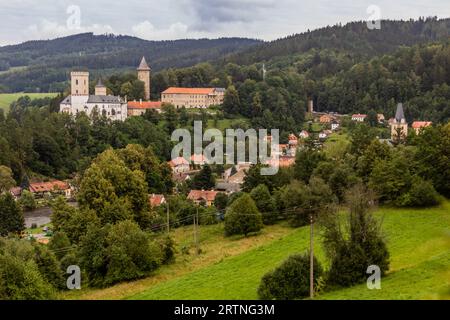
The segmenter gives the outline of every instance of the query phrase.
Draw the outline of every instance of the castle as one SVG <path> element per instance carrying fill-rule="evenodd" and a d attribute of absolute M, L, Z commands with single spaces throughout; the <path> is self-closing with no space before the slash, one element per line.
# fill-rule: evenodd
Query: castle
<path fill-rule="evenodd" d="M 161 101 L 150 101 L 151 69 L 143 56 L 137 70 L 137 78 L 144 83 L 144 98 L 147 102 L 139 101 L 128 101 L 124 98 L 107 94 L 107 89 L 100 80 L 96 86 L 94 95 L 90 95 L 89 90 L 89 72 L 79 71 L 71 72 L 71 94 L 64 99 L 60 105 L 60 112 L 68 113 L 73 116 L 84 111 L 88 116 L 92 116 L 94 109 L 100 115 L 106 116 L 110 120 L 124 121 L 129 116 L 135 116 L 142 115 L 147 109 L 154 109 L 161 112 L 162 103 L 168 103 L 172 104 L 177 108 L 183 107 L 190 108 L 206 108 L 212 105 L 219 105 L 223 103 L 225 88 L 185 88 L 171 87 L 161 93 Z"/>
<path fill-rule="evenodd" d="M 112 120 L 124 121 L 127 117 L 127 102 L 120 96 L 107 95 L 107 90 L 100 79 L 95 87 L 95 95 L 89 95 L 89 72 L 83 72 L 77 71 L 75 72 L 71 72 L 71 94 L 62 101 L 60 105 L 60 111 L 71 115 L 75 115 L 81 112 L 85 112 L 89 116 L 91 116 L 95 110 L 99 115 L 103 115 Z"/>

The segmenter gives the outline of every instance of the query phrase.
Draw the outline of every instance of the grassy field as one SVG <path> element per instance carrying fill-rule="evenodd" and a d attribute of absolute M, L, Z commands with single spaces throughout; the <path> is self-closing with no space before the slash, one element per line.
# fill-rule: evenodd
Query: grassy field
<path fill-rule="evenodd" d="M 293 229 L 281 224 L 267 227 L 259 235 L 251 237 L 225 238 L 223 234 L 223 225 L 201 227 L 200 238 L 202 253 L 199 257 L 192 253 L 187 255 L 181 253 L 181 247 L 193 245 L 192 227 L 183 227 L 173 231 L 178 250 L 176 263 L 161 268 L 152 276 L 136 281 L 120 284 L 104 289 L 86 289 L 64 293 L 61 298 L 70 299 L 257 299 L 257 289 L 262 275 L 275 267 L 291 254 L 306 251 L 309 245 L 309 232 L 308 227 Z M 450 299 L 450 202 L 446 201 L 441 207 L 426 209 L 400 209 L 382 208 L 377 211 L 377 216 L 383 219 L 383 227 L 391 257 L 391 267 L 389 272 L 382 280 L 382 290 L 368 290 L 364 284 L 349 288 L 320 293 L 317 299 Z M 320 244 L 320 237 L 316 237 L 315 253 L 323 264 L 327 265 Z M 321 230 L 316 229 L 316 235 Z"/>
<path fill-rule="evenodd" d="M 383 217 L 385 234 L 391 256 L 391 270 L 382 280 L 382 290 L 370 290 L 364 285 L 319 294 L 319 299 L 422 299 L 449 298 L 450 274 L 450 251 L 448 245 L 448 240 L 450 225 L 450 203 L 446 202 L 441 207 L 428 209 L 390 209 L 386 208 L 378 210 L 377 215 Z M 301 228 L 289 232 L 281 237 L 277 237 L 271 242 L 246 251 L 239 255 L 226 258 L 221 261 L 182 276 L 161 282 L 156 282 L 140 293 L 122 296 L 129 299 L 256 299 L 258 285 L 263 274 L 275 267 L 290 254 L 307 250 L 308 246 L 308 228 Z M 318 259 L 324 262 L 324 256 L 319 244 L 315 246 Z"/>
<path fill-rule="evenodd" d="M 0 109 L 7 111 L 9 110 L 10 104 L 18 99 L 23 96 L 29 96 L 31 99 L 49 97 L 53 97 L 57 95 L 56 93 L 13 93 L 9 94 L 0 94 Z"/>

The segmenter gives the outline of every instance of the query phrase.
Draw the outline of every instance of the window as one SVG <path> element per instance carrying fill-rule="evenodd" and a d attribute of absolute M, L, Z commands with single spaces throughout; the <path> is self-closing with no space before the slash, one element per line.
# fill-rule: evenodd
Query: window
<path fill-rule="evenodd" d="M 76 81 L 76 85 L 80 84 L 79 83 L 77 78 Z"/>

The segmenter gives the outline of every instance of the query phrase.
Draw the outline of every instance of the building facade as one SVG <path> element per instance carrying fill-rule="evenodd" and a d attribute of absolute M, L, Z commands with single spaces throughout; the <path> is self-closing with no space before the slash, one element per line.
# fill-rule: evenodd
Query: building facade
<path fill-rule="evenodd" d="M 127 104 L 125 100 L 119 96 L 107 95 L 107 90 L 100 80 L 96 86 L 94 95 L 89 95 L 89 72 L 71 72 L 71 94 L 62 101 L 60 105 L 60 112 L 67 113 L 71 115 L 76 115 L 81 112 L 85 112 L 88 116 L 92 116 L 95 111 L 101 116 L 105 116 L 109 119 L 115 121 L 124 121 L 127 117 Z"/>
<path fill-rule="evenodd" d="M 391 123 L 391 140 L 402 140 L 406 138 L 408 134 L 408 125 L 405 118 L 403 108 L 403 106 L 400 102 L 397 106 L 397 108 L 395 116 Z"/>
<path fill-rule="evenodd" d="M 191 88 L 171 87 L 161 93 L 161 101 L 164 103 L 168 103 L 172 104 L 177 108 L 207 108 L 213 105 L 221 105 L 223 102 L 225 90 L 224 88 Z"/>
<path fill-rule="evenodd" d="M 128 101 L 128 116 L 139 116 L 144 114 L 148 110 L 154 110 L 159 113 L 163 112 L 162 111 L 162 103 L 159 101 Z"/>

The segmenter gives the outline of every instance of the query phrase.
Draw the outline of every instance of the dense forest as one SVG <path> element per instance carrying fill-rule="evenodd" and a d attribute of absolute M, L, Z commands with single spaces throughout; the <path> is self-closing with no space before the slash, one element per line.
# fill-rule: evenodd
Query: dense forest
<path fill-rule="evenodd" d="M 203 61 L 214 60 L 239 50 L 254 45 L 260 41 L 249 39 L 233 38 L 163 41 L 148 41 L 128 36 L 102 35 L 94 35 L 90 32 L 51 40 L 31 41 L 16 45 L 0 47 L 0 78 L 0 92 L 17 92 L 21 91 L 34 92 L 62 91 L 67 84 L 68 79 L 67 72 L 74 68 L 87 68 L 95 73 L 102 74 L 109 74 L 114 71 L 135 69 L 142 56 L 146 56 L 151 63 L 152 69 L 156 71 L 170 67 L 184 67 L 194 65 Z"/>

